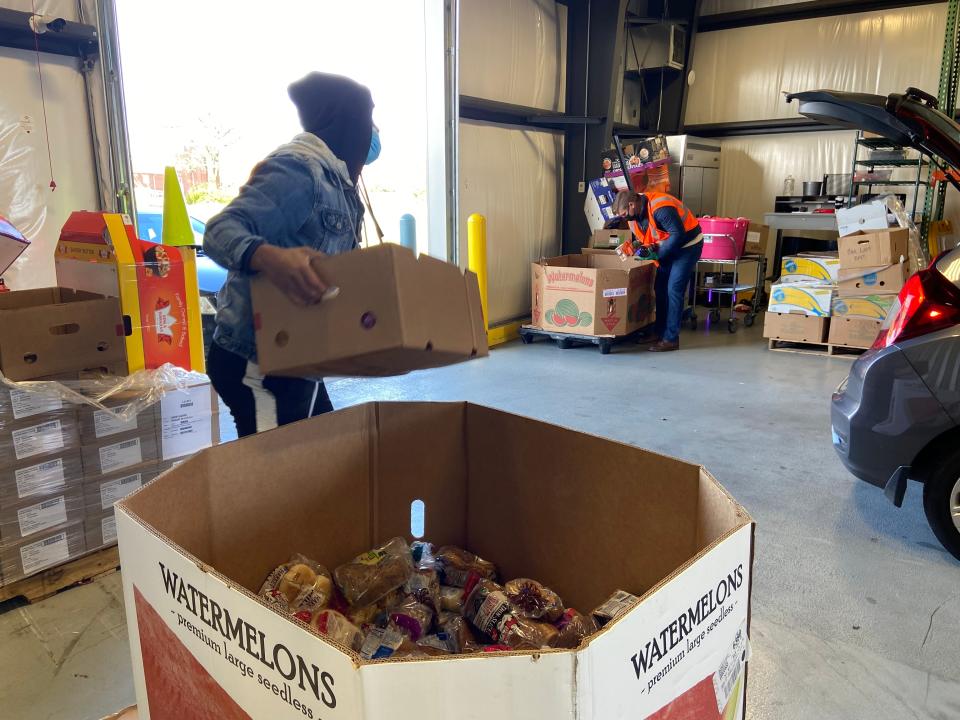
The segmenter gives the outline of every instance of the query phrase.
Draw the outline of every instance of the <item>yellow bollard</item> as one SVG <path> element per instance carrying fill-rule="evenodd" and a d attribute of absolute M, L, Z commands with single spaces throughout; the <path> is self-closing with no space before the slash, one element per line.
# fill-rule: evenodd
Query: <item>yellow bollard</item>
<path fill-rule="evenodd" d="M 468 269 L 477 275 L 480 293 L 485 329 L 489 329 L 488 300 L 488 289 L 486 227 L 486 218 L 482 215 L 475 213 L 469 216 L 467 222 Z"/>

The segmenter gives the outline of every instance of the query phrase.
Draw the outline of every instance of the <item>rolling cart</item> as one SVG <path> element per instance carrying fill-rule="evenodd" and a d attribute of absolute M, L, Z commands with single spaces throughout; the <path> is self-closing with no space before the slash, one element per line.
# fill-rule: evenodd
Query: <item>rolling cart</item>
<path fill-rule="evenodd" d="M 696 283 L 696 292 L 707 292 L 707 304 L 711 303 L 713 294 L 718 295 L 716 307 L 709 308 L 708 318 L 713 322 L 719 322 L 721 318 L 721 296 L 730 295 L 729 313 L 727 325 L 729 333 L 736 333 L 738 321 L 734 314 L 738 294 L 753 290 L 754 292 L 750 310 L 745 315 L 743 321 L 744 326 L 749 327 L 753 325 L 757 314 L 761 312 L 766 268 L 766 259 L 764 255 L 742 254 L 735 238 L 729 234 L 704 233 L 705 242 L 708 238 L 713 244 L 730 245 L 729 259 L 702 259 L 697 262 Z M 723 283 L 701 282 L 701 268 L 707 266 L 721 266 L 721 276 L 732 267 L 732 283 Z M 740 265 L 745 263 L 756 263 L 756 273 L 752 282 L 741 282 Z M 692 327 L 696 327 L 696 316 L 690 321 Z"/>

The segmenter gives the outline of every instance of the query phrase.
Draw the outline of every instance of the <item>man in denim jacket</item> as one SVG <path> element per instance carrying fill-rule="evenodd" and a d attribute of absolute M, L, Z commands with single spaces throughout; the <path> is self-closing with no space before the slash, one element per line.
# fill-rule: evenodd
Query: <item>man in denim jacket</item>
<path fill-rule="evenodd" d="M 364 211 L 356 186 L 361 170 L 379 147 L 372 121 L 373 102 L 368 88 L 338 75 L 312 73 L 289 86 L 289 94 L 297 109 L 304 132 L 273 152 L 256 166 L 237 197 L 207 225 L 203 246 L 206 254 L 230 272 L 219 294 L 214 340 L 208 356 L 208 371 L 214 388 L 229 408 L 241 437 L 275 426 L 307 418 L 333 409 L 323 381 L 262 376 L 257 367 L 249 278 L 259 272 L 299 305 L 314 304 L 337 291 L 309 265 L 312 257 L 342 253 L 356 248 Z"/>

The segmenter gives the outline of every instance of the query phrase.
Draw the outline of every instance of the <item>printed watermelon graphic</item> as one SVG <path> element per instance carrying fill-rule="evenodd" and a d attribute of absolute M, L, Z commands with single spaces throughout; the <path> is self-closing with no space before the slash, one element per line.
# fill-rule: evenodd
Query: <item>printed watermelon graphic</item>
<path fill-rule="evenodd" d="M 544 317 L 547 323 L 558 327 L 587 327 L 593 324 L 593 320 L 592 315 L 587 312 L 581 312 L 575 302 L 566 298 L 558 301 L 555 307 L 547 310 Z"/>
<path fill-rule="evenodd" d="M 151 720 L 252 720 L 236 703 L 186 648 L 135 586 L 134 588 L 135 602 L 149 709 Z"/>

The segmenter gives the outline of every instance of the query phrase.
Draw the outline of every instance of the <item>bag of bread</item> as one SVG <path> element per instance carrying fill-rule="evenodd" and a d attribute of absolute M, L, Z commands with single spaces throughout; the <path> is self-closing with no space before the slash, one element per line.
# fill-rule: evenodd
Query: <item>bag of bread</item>
<path fill-rule="evenodd" d="M 504 590 L 509 599 L 525 618 L 552 623 L 560 619 L 564 611 L 564 606 L 560 597 L 551 590 L 537 581 L 525 578 L 519 578 L 507 582 L 504 586 Z"/>
<path fill-rule="evenodd" d="M 556 624 L 559 634 L 555 647 L 570 649 L 577 648 L 586 637 L 598 631 L 598 626 L 593 617 L 585 615 L 573 609 L 567 609 Z"/>
<path fill-rule="evenodd" d="M 468 621 L 460 615 L 453 615 L 438 622 L 439 629 L 449 638 L 453 653 L 477 653 L 481 647 L 471 629 Z"/>
<path fill-rule="evenodd" d="M 464 604 L 464 589 L 459 587 L 440 585 L 440 606 L 442 610 L 459 613 L 462 613 Z"/>
<path fill-rule="evenodd" d="M 639 601 L 638 597 L 622 590 L 619 590 L 614 593 L 599 607 L 593 610 L 591 614 L 599 627 L 603 627 L 608 623 L 621 615 L 630 609 L 635 603 Z"/>
<path fill-rule="evenodd" d="M 427 655 L 447 655 L 455 653 L 455 640 L 445 632 L 441 631 L 434 634 L 425 636 L 416 642 L 418 649 Z"/>
<path fill-rule="evenodd" d="M 438 565 L 434 552 L 433 544 L 423 541 L 415 541 L 410 545 L 412 558 L 415 569 L 424 570 L 436 570 Z"/>
<path fill-rule="evenodd" d="M 481 558 L 473 553 L 455 546 L 445 546 L 440 548 L 436 555 L 439 568 L 441 584 L 450 586 L 465 587 L 471 574 L 476 574 L 480 579 L 496 580 L 496 566 L 492 563 Z"/>
<path fill-rule="evenodd" d="M 293 555 L 288 562 L 275 568 L 267 577 L 258 594 L 269 602 L 281 604 L 290 609 L 301 594 L 315 589 L 321 597 L 325 597 L 327 603 L 334 589 L 329 571 L 323 566 L 298 553 Z"/>
<path fill-rule="evenodd" d="M 403 587 L 405 593 L 415 598 L 419 602 L 430 607 L 435 615 L 441 608 L 440 585 L 437 571 L 433 569 L 421 569 L 415 570 Z"/>
<path fill-rule="evenodd" d="M 401 588 L 397 588 L 375 602 L 368 605 L 356 607 L 348 607 L 343 613 L 353 622 L 362 628 L 369 625 L 386 626 L 388 619 L 387 609 L 401 603 L 406 596 Z"/>
<path fill-rule="evenodd" d="M 323 609 L 316 613 L 310 621 L 309 625 L 321 634 L 342 645 L 356 651 L 360 649 L 363 642 L 363 635 L 359 629 L 344 616 L 335 610 Z"/>
<path fill-rule="evenodd" d="M 419 652 L 417 646 L 405 635 L 393 629 L 387 628 L 373 628 L 367 634 L 360 649 L 359 653 L 364 659 L 373 660 L 395 657 L 409 656 Z"/>
<path fill-rule="evenodd" d="M 388 627 L 395 629 L 404 634 L 415 642 L 430 632 L 435 614 L 431 608 L 420 602 L 413 596 L 409 596 L 401 603 L 388 610 L 389 623 Z"/>
<path fill-rule="evenodd" d="M 376 602 L 391 591 L 404 585 L 413 571 L 413 564 L 409 547 L 402 538 L 394 538 L 382 546 L 373 549 L 356 557 L 353 561 L 339 567 L 334 572 L 334 577 L 339 588 L 348 602 L 353 606 L 364 606 Z"/>
<path fill-rule="evenodd" d="M 464 616 L 479 630 L 491 638 L 497 644 L 506 645 L 513 649 L 538 649 L 551 646 L 557 639 L 559 632 L 555 627 L 546 623 L 530 620 L 520 615 L 500 586 L 489 580 L 478 580 L 464 589 L 467 595 L 465 603 Z"/>

